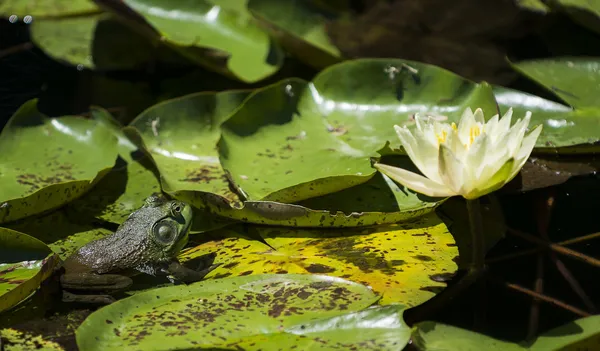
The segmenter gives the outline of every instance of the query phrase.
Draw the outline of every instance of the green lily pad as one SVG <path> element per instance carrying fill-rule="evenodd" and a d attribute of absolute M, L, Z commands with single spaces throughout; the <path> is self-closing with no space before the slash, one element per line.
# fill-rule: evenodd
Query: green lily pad
<path fill-rule="evenodd" d="M 192 284 L 168 287 L 140 293 L 112 304 L 91 314 L 77 330 L 76 339 L 81 351 L 128 348 L 133 346 L 147 350 L 165 350 L 177 348 L 223 348 L 236 339 L 257 335 L 279 333 L 287 328 L 319 319 L 337 316 L 367 308 L 379 299 L 367 287 L 338 278 L 323 276 L 291 275 L 256 275 L 207 281 Z M 168 343 L 158 342 L 168 338 Z"/>
<path fill-rule="evenodd" d="M 11 15 L 16 15 L 21 18 L 28 15 L 37 18 L 71 15 L 78 15 L 100 11 L 93 1 L 85 0 L 48 0 L 40 1 L 18 0 L 3 0 L 0 4 L 0 17 L 7 17 Z"/>
<path fill-rule="evenodd" d="M 91 241 L 110 235 L 112 231 L 97 226 L 88 221 L 85 223 L 80 223 L 72 218 L 78 219 L 76 214 L 72 217 L 68 215 L 69 212 L 65 209 L 60 209 L 44 216 L 33 218 L 28 218 L 5 225 L 10 229 L 25 233 L 47 244 L 50 249 L 59 255 L 64 260 L 80 247 Z"/>
<path fill-rule="evenodd" d="M 40 286 L 41 282 L 52 274 L 54 268 L 60 261 L 56 255 L 42 242 L 25 234 L 5 228 L 0 228 L 0 312 L 4 311 L 16 305 L 27 297 L 32 293 Z"/>
<path fill-rule="evenodd" d="M 284 333 L 261 335 L 243 338 L 229 344 L 227 346 L 245 350 L 268 351 L 284 351 L 292 348 L 300 350 L 320 350 L 324 351 L 331 350 L 399 350 L 408 343 L 410 336 L 410 329 L 402 319 L 403 305 L 375 307 L 361 311 L 307 323 L 285 329 Z"/>
<path fill-rule="evenodd" d="M 205 243 L 185 251 L 179 256 L 183 262 L 212 252 L 218 254 L 214 262 L 222 264 L 209 274 L 206 278 L 217 278 L 267 273 L 300 273 L 325 274 L 350 280 L 370 286 L 376 293 L 382 295 L 381 304 L 399 303 L 412 307 L 427 301 L 445 288 L 445 281 L 451 278 L 457 269 L 455 260 L 458 255 L 458 249 L 446 225 L 434 213 L 417 218 L 413 221 L 367 228 L 337 229 L 295 229 L 279 227 L 255 227 L 246 235 L 243 230 L 232 228 L 219 231 L 225 239 Z M 261 240 L 249 238 L 252 233 Z"/>
<path fill-rule="evenodd" d="M 288 79 L 254 92 L 239 108 L 233 105 L 227 94 L 232 94 L 236 103 L 242 102 L 234 93 L 221 93 L 213 96 L 197 94 L 157 105 L 139 116 L 131 125 L 140 131 L 141 138 L 160 170 L 163 189 L 173 196 L 202 208 L 211 208 L 216 215 L 253 223 L 316 227 L 321 226 L 356 226 L 389 223 L 413 218 L 433 210 L 441 199 L 428 199 L 399 187 L 381 177 L 373 179 L 375 173 L 369 160 L 389 140 L 397 140 L 393 124 L 412 125 L 411 114 L 420 112 L 457 122 L 465 107 L 477 106 L 494 113 L 497 109 L 490 86 L 475 84 L 437 67 L 402 60 L 367 59 L 346 62 L 329 68 L 308 83 L 298 79 Z M 365 198 L 383 200 L 380 207 L 387 212 L 369 212 Z M 217 154 L 212 141 L 219 135 L 218 125 L 222 123 L 222 134 Z M 406 114 L 401 118 L 395 118 L 398 113 Z M 397 159 L 402 164 L 408 160 Z"/>
<path fill-rule="evenodd" d="M 245 82 L 252 83 L 268 77 L 278 71 L 282 63 L 284 54 L 280 48 L 272 42 L 268 35 L 257 26 L 242 5 L 245 1 L 228 2 L 229 7 L 203 0 L 190 2 L 185 0 L 166 1 L 156 0 L 125 0 L 121 2 L 99 1 L 99 3 L 114 13 L 123 17 L 156 40 L 171 46 L 183 55 L 214 70 L 233 76 Z"/>
<path fill-rule="evenodd" d="M 581 318 L 546 332 L 541 335 L 529 346 L 529 350 L 534 351 L 558 350 L 571 351 L 575 351 L 596 350 L 600 345 L 600 315 L 595 315 L 589 317 Z"/>
<path fill-rule="evenodd" d="M 56 118 L 48 118 L 36 109 L 36 100 L 29 100 L 11 118 L 0 135 L 0 148 L 2 152 L 0 159 L 0 223 L 12 221 L 54 209 L 77 198 L 86 192 L 113 167 L 117 154 L 117 141 L 107 128 L 97 122 L 79 117 L 71 116 Z"/>
<path fill-rule="evenodd" d="M 67 209 L 81 217 L 88 219 L 97 218 L 107 221 L 120 224 L 134 211 L 140 208 L 144 203 L 145 199 L 153 193 L 161 191 L 155 167 L 151 160 L 130 141 L 121 130 L 122 126 L 104 109 L 93 107 L 91 111 L 91 117 L 110 131 L 118 141 L 119 156 L 115 167 L 103 177 L 93 189 L 80 198 L 68 204 Z"/>
<path fill-rule="evenodd" d="M 452 326 L 440 323 L 428 321 L 418 323 L 413 327 L 412 339 L 415 346 L 420 350 L 426 351 L 430 350 L 441 351 L 476 351 L 484 349 L 494 351 L 560 351 L 595 350 L 600 344 L 600 316 L 596 315 L 579 319 L 541 334 L 532 342 L 512 343 L 492 338 L 488 336 Z"/>
<path fill-rule="evenodd" d="M 600 5 L 597 1 L 581 0 L 554 0 L 551 4 L 562 9 L 575 21 L 599 34 L 600 32 Z"/>
<path fill-rule="evenodd" d="M 331 19 L 331 15 L 323 13 L 314 5 L 305 1 L 253 0 L 249 0 L 247 5 L 249 10 L 261 24 L 263 28 L 271 34 L 286 50 L 299 59 L 308 64 L 318 68 L 322 68 L 341 61 L 341 51 L 330 42 L 325 29 L 326 22 Z"/>
<path fill-rule="evenodd" d="M 478 351 L 482 350 L 497 351 L 526 351 L 526 348 L 517 344 L 492 338 L 488 336 L 456 327 L 436 322 L 427 321 L 416 324 L 413 328 L 412 339 L 415 346 L 418 350 L 427 351 Z"/>
<path fill-rule="evenodd" d="M 512 107 L 516 118 L 522 118 L 528 110 L 532 112 L 532 118 L 530 124 L 530 129 L 539 124 L 543 124 L 543 129 L 537 141 L 534 153 L 565 153 L 568 149 L 556 149 L 578 145 L 580 148 L 571 148 L 572 152 L 582 151 L 585 145 L 600 142 L 600 118 L 596 118 L 600 112 L 600 108 L 590 107 L 584 107 L 580 109 L 575 109 L 540 97 L 516 90 L 502 87 L 494 87 L 494 93 L 502 114 Z"/>
<path fill-rule="evenodd" d="M 85 67 L 90 69 L 113 70 L 135 69 L 142 67 L 155 57 L 159 51 L 148 41 L 127 26 L 118 21 L 111 15 L 107 13 L 92 13 L 85 16 L 72 16 L 35 20 L 31 26 L 31 33 L 32 41 L 43 51 L 51 57 L 57 60 L 67 62 L 81 69 Z"/>
<path fill-rule="evenodd" d="M 598 93 L 597 80 L 600 79 L 600 60 L 596 58 L 574 57 L 557 57 L 559 58 L 528 60 L 511 64 L 518 71 L 553 93 L 571 106 L 576 109 L 587 108 L 596 108 L 600 107 L 600 102 L 597 98 Z"/>
<path fill-rule="evenodd" d="M 4 329 L 0 329 L 0 343 L 3 347 L 3 351 L 22 351 L 26 350 L 47 351 L 65 351 L 62 346 L 55 342 L 47 340 L 38 335 L 34 335 L 17 330 L 8 328 Z"/>

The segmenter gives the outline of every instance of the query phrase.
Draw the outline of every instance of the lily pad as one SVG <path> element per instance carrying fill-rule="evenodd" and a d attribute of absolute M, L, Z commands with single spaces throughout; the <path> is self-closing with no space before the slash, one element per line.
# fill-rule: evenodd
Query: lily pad
<path fill-rule="evenodd" d="M 80 198 L 68 204 L 67 210 L 87 219 L 96 218 L 115 223 L 121 224 L 134 211 L 141 207 L 144 203 L 145 199 L 153 193 L 161 191 L 156 168 L 151 160 L 130 141 L 121 130 L 122 126 L 104 109 L 93 107 L 90 112 L 93 119 L 107 128 L 118 140 L 118 155 L 117 164 L 89 192 Z"/>
<path fill-rule="evenodd" d="M 217 254 L 216 262 L 222 264 L 206 277 L 217 278 L 266 273 L 301 273 L 324 274 L 344 278 L 370 286 L 374 291 L 382 296 L 381 304 L 398 303 L 411 307 L 421 304 L 442 291 L 457 269 L 458 248 L 446 226 L 435 214 L 429 214 L 410 222 L 367 228 L 358 228 L 339 230 L 295 229 L 272 227 L 259 227 L 251 229 L 249 234 L 233 229 L 224 229 L 225 239 L 200 245 L 183 252 L 180 258 L 184 261 L 212 252 Z M 254 234 L 255 240 L 248 236 Z"/>
<path fill-rule="evenodd" d="M 428 321 L 416 323 L 413 329 L 412 340 L 417 349 L 423 351 L 478 351 L 482 350 L 497 351 L 526 351 L 526 348 L 515 343 L 508 342 L 492 338 L 488 336 L 449 325 Z"/>
<path fill-rule="evenodd" d="M 80 247 L 91 241 L 110 235 L 112 231 L 98 226 L 88 221 L 87 223 L 79 223 L 71 218 L 65 209 L 61 209 L 40 217 L 24 219 L 5 225 L 11 229 L 25 233 L 47 244 L 49 248 L 60 256 L 63 260 Z"/>
<path fill-rule="evenodd" d="M 237 339 L 254 335 L 275 334 L 293 326 L 364 309 L 377 301 L 378 297 L 365 287 L 342 279 L 324 276 L 291 275 L 255 275 L 200 282 L 187 286 L 183 285 L 163 288 L 137 294 L 112 304 L 91 314 L 76 331 L 77 343 L 81 351 L 112 349 L 125 349 L 133 346 L 147 350 L 164 350 L 178 348 L 224 348 Z M 170 340 L 168 344 L 160 342 L 166 338 Z"/>
<path fill-rule="evenodd" d="M 361 311 L 307 323 L 285 329 L 285 333 L 262 335 L 242 338 L 226 346 L 245 350 L 268 351 L 284 351 L 292 348 L 300 350 L 351 350 L 355 349 L 366 350 L 399 350 L 408 343 L 410 335 L 410 329 L 402 319 L 403 306 L 399 305 L 394 306 L 374 307 Z"/>
<path fill-rule="evenodd" d="M 5 17 L 12 15 L 16 15 L 22 18 L 23 17 L 28 15 L 36 18 L 43 18 L 70 15 L 79 15 L 88 13 L 99 12 L 99 8 L 95 5 L 93 1 L 85 0 L 48 0 L 40 1 L 18 0 L 3 0 L 0 4 L 0 16 Z"/>
<path fill-rule="evenodd" d="M 546 332 L 541 335 L 529 346 L 529 350 L 534 351 L 559 350 L 569 351 L 590 350 L 596 350 L 600 344 L 600 315 L 588 316 L 590 317 L 581 318 Z"/>
<path fill-rule="evenodd" d="M 440 323 L 428 321 L 418 323 L 414 326 L 412 338 L 415 346 L 420 350 L 426 351 L 430 350 L 441 351 L 476 351 L 484 349 L 494 351 L 559 351 L 594 350 L 600 345 L 600 316 L 596 315 L 579 319 L 541 334 L 532 342 L 512 343 L 492 338 L 488 336 L 452 326 Z"/>
<path fill-rule="evenodd" d="M 160 170 L 163 190 L 200 208 L 210 208 L 217 215 L 254 223 L 313 227 L 326 226 L 360 226 L 393 222 L 413 218 L 433 210 L 441 199 L 429 199 L 407 191 L 382 178 L 372 179 L 376 173 L 370 164 L 370 159 L 389 140 L 397 140 L 393 124 L 413 124 L 409 115 L 419 112 L 454 121 L 458 119 L 467 106 L 478 106 L 495 113 L 496 105 L 490 86 L 475 84 L 437 67 L 403 60 L 366 59 L 347 62 L 331 67 L 319 75 L 310 83 L 297 79 L 288 79 L 254 92 L 237 109 L 227 97 L 235 92 L 226 92 L 213 95 L 193 95 L 156 105 L 138 117 L 131 125 L 140 131 L 141 139 Z M 364 198 L 384 200 L 381 206 L 386 212 L 369 212 Z M 219 135 L 217 126 L 222 123 L 222 134 L 217 154 L 212 140 Z M 406 114 L 400 119 L 394 118 L 397 113 Z M 403 164 L 408 160 L 397 159 Z M 309 199 L 309 203 L 299 202 Z"/>
<path fill-rule="evenodd" d="M 263 28 L 271 34 L 286 50 L 299 59 L 308 64 L 318 68 L 322 68 L 341 61 L 341 52 L 330 42 L 325 29 L 325 25 L 328 20 L 332 20 L 332 14 L 323 12 L 318 8 L 309 2 L 305 1 L 252 0 L 248 0 L 248 9 L 261 24 Z"/>
<path fill-rule="evenodd" d="M 47 340 L 38 335 L 34 335 L 17 330 L 8 328 L 4 329 L 0 329 L 0 345 L 2 345 L 4 351 L 22 351 L 26 350 L 47 351 L 64 351 L 64 348 L 55 342 Z"/>
<path fill-rule="evenodd" d="M 31 34 L 32 40 L 38 47 L 52 58 L 69 63 L 76 66 L 80 69 L 85 68 L 93 69 L 110 70 L 137 69 L 144 66 L 160 52 L 155 46 L 127 26 L 118 21 L 111 14 L 99 12 L 83 16 L 70 16 L 47 19 L 36 19 L 31 26 Z M 164 47 L 160 47 L 164 53 Z"/>
<path fill-rule="evenodd" d="M 36 100 L 29 100 L 11 118 L 0 135 L 0 148 L 2 152 L 0 159 L 0 223 L 12 221 L 54 209 L 71 201 L 82 195 L 101 179 L 114 165 L 117 154 L 117 140 L 106 127 L 94 121 L 74 116 L 69 116 L 58 118 L 49 118 L 39 112 L 36 107 Z"/>
<path fill-rule="evenodd" d="M 186 57 L 210 68 L 235 77 L 245 82 L 252 83 L 268 77 L 278 71 L 282 63 L 284 54 L 280 48 L 272 42 L 269 36 L 255 24 L 243 6 L 244 1 L 230 2 L 225 6 L 205 0 L 199 0 L 191 2 L 184 0 L 167 1 L 155 0 L 125 0 L 121 2 L 105 1 L 97 1 L 101 6 L 124 18 L 153 39 L 169 45 Z"/>
<path fill-rule="evenodd" d="M 5 228 L 0 228 L 0 312 L 4 311 L 16 305 L 27 297 L 39 287 L 41 282 L 52 274 L 54 268 L 60 261 L 56 255 L 45 244 L 38 240 L 25 234 Z"/>
<path fill-rule="evenodd" d="M 596 58 L 574 57 L 557 57 L 559 58 L 528 60 L 512 64 L 513 68 L 545 88 L 576 109 L 589 108 L 595 109 L 600 108 L 600 102 L 597 98 L 598 93 L 597 80 L 600 79 L 600 60 Z"/>
<path fill-rule="evenodd" d="M 522 118 L 528 110 L 532 112 L 532 117 L 529 128 L 543 123 L 543 128 L 533 153 L 568 153 L 570 149 L 558 149 L 579 145 L 579 148 L 570 148 L 571 152 L 583 151 L 586 146 L 600 141 L 600 120 L 599 116 L 600 108 L 587 107 L 576 109 L 530 94 L 516 90 L 496 86 L 493 91 L 502 114 L 512 107 L 516 118 Z"/>
<path fill-rule="evenodd" d="M 554 0 L 551 4 L 566 11 L 566 13 L 570 15 L 572 19 L 581 24 L 598 33 L 600 33 L 600 4 L 595 1 L 583 0 Z"/>

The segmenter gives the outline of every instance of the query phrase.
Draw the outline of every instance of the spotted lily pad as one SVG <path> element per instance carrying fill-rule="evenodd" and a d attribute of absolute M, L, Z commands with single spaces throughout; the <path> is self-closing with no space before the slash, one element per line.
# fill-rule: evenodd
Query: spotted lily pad
<path fill-rule="evenodd" d="M 457 120 L 466 106 L 479 106 L 488 111 L 495 111 L 496 105 L 490 86 L 475 84 L 437 67 L 403 60 L 366 59 L 345 62 L 331 67 L 320 74 L 310 83 L 297 79 L 288 79 L 254 92 L 238 108 L 231 105 L 228 93 L 191 96 L 157 105 L 139 116 L 131 125 L 140 132 L 140 138 L 160 169 L 163 189 L 172 195 L 202 208 L 209 208 L 217 215 L 254 223 L 310 227 L 339 226 L 362 226 L 407 220 L 432 211 L 442 200 L 427 198 L 396 185 L 384 177 L 378 176 L 371 166 L 371 156 L 378 156 L 377 151 L 390 140 L 398 144 L 393 124 L 412 125 L 411 115 L 418 111 L 443 119 Z M 217 125 L 221 125 L 221 138 L 216 151 L 212 140 L 219 135 Z M 396 161 L 405 164 L 409 161 L 406 157 Z M 376 211 L 368 203 L 376 204 Z"/>
<path fill-rule="evenodd" d="M 2 345 L 4 351 L 21 351 L 25 350 L 48 351 L 65 351 L 62 346 L 55 342 L 47 340 L 38 335 L 34 335 L 17 330 L 8 328 L 4 329 L 0 329 L 0 345 Z"/>
<path fill-rule="evenodd" d="M 54 268 L 60 261 L 56 255 L 45 244 L 38 240 L 25 234 L 5 228 L 0 228 L 0 312 L 4 311 L 16 305 L 27 297 L 37 289 L 42 281 L 51 275 Z"/>
<path fill-rule="evenodd" d="M 427 301 L 445 288 L 445 281 L 451 278 L 457 269 L 456 259 L 458 255 L 457 247 L 445 224 L 433 213 L 410 222 L 367 228 L 358 228 L 339 230 L 294 229 L 273 227 L 259 227 L 251 229 L 249 233 L 233 229 L 224 229 L 225 238 L 221 241 L 209 242 L 186 251 L 179 257 L 184 261 L 212 252 L 218 253 L 215 262 L 223 264 L 209 274 L 206 278 L 221 278 L 227 276 L 240 276 L 265 273 L 302 273 L 325 274 L 355 281 L 369 286 L 382 297 L 381 304 L 398 303 L 412 307 Z"/>
<path fill-rule="evenodd" d="M 270 37 L 253 22 L 244 5 L 244 0 L 228 1 L 225 6 L 208 0 L 198 0 L 191 2 L 184 0 L 165 1 L 159 0 L 125 0 L 120 2 L 101 0 L 97 0 L 98 4 L 123 18 L 153 39 L 167 44 L 183 55 L 214 70 L 233 76 L 245 82 L 255 82 L 274 74 L 280 67 L 283 61 L 283 51 L 271 41 Z"/>
<path fill-rule="evenodd" d="M 294 326 L 286 329 L 284 333 L 261 335 L 242 338 L 231 343 L 226 346 L 245 350 L 268 351 L 283 351 L 291 349 L 306 350 L 351 350 L 355 349 L 366 350 L 399 350 L 408 343 L 410 336 L 410 329 L 402 319 L 403 306 L 399 305 L 394 306 L 374 307 L 362 311 L 351 313 Z"/>
<path fill-rule="evenodd" d="M 25 103 L 12 117 L 0 135 L 0 148 L 3 152 L 0 156 L 0 223 L 8 222 L 54 209 L 77 198 L 86 192 L 114 166 L 117 155 L 117 140 L 105 126 L 94 121 L 74 116 L 55 118 L 47 118 L 36 109 L 36 99 Z"/>
<path fill-rule="evenodd" d="M 91 314 L 77 330 L 76 336 L 79 349 L 83 351 L 93 350 L 139 348 L 146 350 L 166 350 L 188 348 L 225 348 L 240 338 L 280 333 L 290 328 L 321 319 L 361 310 L 375 303 L 379 298 L 365 286 L 337 278 L 311 275 L 273 275 L 265 274 L 206 281 L 193 284 L 168 287 L 140 293 L 112 304 Z M 161 342 L 168 337 L 169 343 Z"/>

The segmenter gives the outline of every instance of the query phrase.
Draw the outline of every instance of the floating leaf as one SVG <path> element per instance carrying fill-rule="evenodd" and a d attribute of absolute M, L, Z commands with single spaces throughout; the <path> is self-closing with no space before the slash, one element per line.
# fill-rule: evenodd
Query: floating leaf
<path fill-rule="evenodd" d="M 583 0 L 553 0 L 551 5 L 564 9 L 574 20 L 594 31 L 600 34 L 600 4 L 595 1 Z"/>
<path fill-rule="evenodd" d="M 363 309 L 373 304 L 378 298 L 367 287 L 341 279 L 324 276 L 290 275 L 256 275 L 205 281 L 189 285 L 172 286 L 141 293 L 114 303 L 91 314 L 76 331 L 77 343 L 81 351 L 128 348 L 133 346 L 147 350 L 165 350 L 177 348 L 201 348 L 228 347 L 231 342 L 243 337 L 280 333 L 288 328 L 313 321 Z M 166 338 L 170 341 L 167 345 L 161 341 Z"/>
<path fill-rule="evenodd" d="M 330 41 L 325 30 L 325 23 L 332 18 L 326 14 L 322 13 L 313 5 L 305 1 L 253 0 L 249 0 L 247 5 L 249 10 L 260 22 L 265 29 L 288 51 L 307 64 L 320 68 L 339 62 L 341 53 Z"/>
<path fill-rule="evenodd" d="M 545 59 L 527 60 L 512 64 L 515 69 L 553 93 L 577 110 L 583 108 L 600 108 L 600 103 L 597 97 L 598 93 L 597 80 L 600 79 L 600 60 L 596 58 L 574 57 L 556 57 L 558 58 Z"/>
<path fill-rule="evenodd" d="M 586 144 L 592 144 L 600 141 L 600 120 L 598 116 L 600 109 L 592 108 L 573 109 L 567 106 L 533 95 L 516 90 L 500 87 L 494 87 L 494 91 L 501 113 L 505 113 L 509 108 L 513 108 L 515 118 L 523 118 L 527 111 L 532 111 L 532 118 L 530 124 L 530 129 L 539 124 L 543 124 L 543 129 L 537 141 L 534 153 L 564 153 L 569 151 L 565 149 L 555 149 L 580 145 L 576 150 L 584 151 Z"/>
<path fill-rule="evenodd" d="M 482 334 L 440 323 L 435 322 L 425 321 L 416 324 L 413 329 L 412 338 L 414 346 L 419 350 L 424 351 L 478 351 L 482 350 L 497 351 L 525 351 L 528 349 L 517 344 L 495 339 Z M 545 350 L 550 351 L 550 349 Z"/>
<path fill-rule="evenodd" d="M 40 240 L 46 244 L 64 260 L 72 253 L 82 246 L 93 240 L 101 238 L 111 234 L 112 231 L 97 226 L 91 223 L 79 223 L 68 216 L 68 211 L 61 209 L 40 217 L 24 219 L 5 225 L 11 229 L 25 233 Z"/>
<path fill-rule="evenodd" d="M 115 166 L 90 192 L 68 205 L 68 210 L 86 218 L 98 218 L 115 223 L 121 224 L 132 212 L 140 208 L 144 203 L 145 199 L 153 193 L 160 191 L 160 184 L 157 178 L 157 172 L 152 161 L 131 142 L 121 131 L 121 125 L 105 110 L 97 107 L 90 110 L 92 118 L 107 128 L 118 140 L 119 157 Z"/>
<path fill-rule="evenodd" d="M 47 351 L 64 351 L 64 349 L 57 343 L 51 341 L 45 340 L 39 335 L 33 335 L 17 330 L 8 328 L 6 329 L 0 329 L 0 343 L 3 347 L 3 351 L 22 351 L 26 350 Z"/>
<path fill-rule="evenodd" d="M 172 195 L 199 208 L 209 208 L 217 215 L 254 223 L 312 227 L 327 226 L 361 226 L 406 220 L 430 212 L 441 199 L 429 199 L 398 186 L 375 173 L 369 160 L 389 140 L 397 140 L 393 124 L 411 124 L 410 114 L 420 112 L 457 121 L 465 107 L 472 105 L 495 111 L 495 101 L 489 86 L 475 84 L 437 67 L 401 60 L 376 60 L 368 59 L 347 62 L 330 68 L 309 83 L 296 79 L 288 79 L 255 92 L 238 108 L 241 99 L 233 92 L 191 95 L 154 106 L 138 117 L 131 125 L 140 131 L 141 139 L 160 170 L 163 189 Z M 225 121 L 217 155 L 213 140 L 219 136 L 218 126 Z M 366 205 L 370 199 L 376 202 L 383 212 L 376 212 Z M 394 119 L 397 113 L 407 113 L 403 119 Z M 408 158 L 397 158 L 399 163 L 408 163 Z"/>
<path fill-rule="evenodd" d="M 116 14 L 121 16 L 156 40 L 169 45 L 188 58 L 215 70 L 234 76 L 245 82 L 255 82 L 270 76 L 278 70 L 283 60 L 283 53 L 280 48 L 273 44 L 268 35 L 257 26 L 242 5 L 245 1 L 228 2 L 228 7 L 205 0 L 191 2 L 183 0 L 168 1 L 154 0 L 126 0 L 119 2 L 97 0 L 98 3 Z"/>
<path fill-rule="evenodd" d="M 502 188 L 501 192 L 516 192 L 529 191 L 561 184 L 574 177 L 578 176 L 595 175 L 600 171 L 600 161 L 593 155 L 547 155 L 531 156 L 525 164 L 518 175 L 508 184 Z"/>
<path fill-rule="evenodd" d="M 3 0 L 0 4 L 0 16 L 4 17 L 8 17 L 11 15 L 16 15 L 21 18 L 28 15 L 37 19 L 38 18 L 72 15 L 79 15 L 88 13 L 99 12 L 98 8 L 92 1 L 86 0 L 49 0 L 39 1 L 17 0 Z"/>
<path fill-rule="evenodd" d="M 180 256 L 183 261 L 213 252 L 217 254 L 216 262 L 222 264 L 206 277 L 216 278 L 266 273 L 302 273 L 325 274 L 351 280 L 371 286 L 375 292 L 382 295 L 381 303 L 401 303 L 408 306 L 416 306 L 431 298 L 445 288 L 445 281 L 452 277 L 457 268 L 455 260 L 458 254 L 456 245 L 446 226 L 434 213 L 409 222 L 376 227 L 337 230 L 295 229 L 272 227 L 258 227 L 251 230 L 269 245 L 253 239 L 238 230 L 224 229 L 226 238 L 218 242 L 209 242 L 188 250 Z"/>
<path fill-rule="evenodd" d="M 59 262 L 58 258 L 45 244 L 38 240 L 25 234 L 5 228 L 0 228 L 0 312 L 4 311 L 16 305 L 27 297 L 39 287 L 41 282 L 52 274 L 54 268 Z"/>
<path fill-rule="evenodd" d="M 81 68 L 108 70 L 133 69 L 142 67 L 155 57 L 159 51 L 153 45 L 131 29 L 115 19 L 112 15 L 105 13 L 94 13 L 84 16 L 70 16 L 47 19 L 36 19 L 31 26 L 31 33 L 32 41 L 43 51 L 51 57 L 60 61 L 64 61 Z"/>
<path fill-rule="evenodd" d="M 595 315 L 589 317 L 581 318 L 546 332 L 541 335 L 529 346 L 529 350 L 534 351 L 559 350 L 570 351 L 577 351 L 596 350 L 600 345 L 600 315 Z"/>
<path fill-rule="evenodd" d="M 512 343 L 492 338 L 488 336 L 452 326 L 440 323 L 428 321 L 417 323 L 414 327 L 412 337 L 414 344 L 419 350 L 426 351 L 430 350 L 441 351 L 478 351 L 483 349 L 493 351 L 557 351 L 596 350 L 600 344 L 600 316 L 596 315 L 579 319 L 541 334 L 532 342 Z"/>
<path fill-rule="evenodd" d="M 12 221 L 56 208 L 77 198 L 87 191 L 113 167 L 117 154 L 117 141 L 107 128 L 97 122 L 74 116 L 55 118 L 47 118 L 36 109 L 36 99 L 27 102 L 14 114 L 0 135 L 0 148 L 2 152 L 0 159 L 0 223 Z"/>
<path fill-rule="evenodd" d="M 303 324 L 285 329 L 285 333 L 272 334 L 241 338 L 227 346 L 245 350 L 276 350 L 281 351 L 293 348 L 300 350 L 351 350 L 355 349 L 366 350 L 399 350 L 408 343 L 410 335 L 410 329 L 402 319 L 403 306 L 399 305 L 369 308 L 365 310 Z"/>

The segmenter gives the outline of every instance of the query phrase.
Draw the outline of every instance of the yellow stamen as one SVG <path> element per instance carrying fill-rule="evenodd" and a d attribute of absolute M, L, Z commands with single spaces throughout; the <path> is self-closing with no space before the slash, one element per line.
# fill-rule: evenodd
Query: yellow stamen
<path fill-rule="evenodd" d="M 471 145 L 474 141 L 481 133 L 481 129 L 479 125 L 474 125 L 476 126 L 471 127 L 469 133 L 469 145 Z"/>
<path fill-rule="evenodd" d="M 445 142 L 448 134 L 447 131 L 443 130 L 442 132 L 436 135 L 438 140 L 438 144 L 441 144 Z"/>

